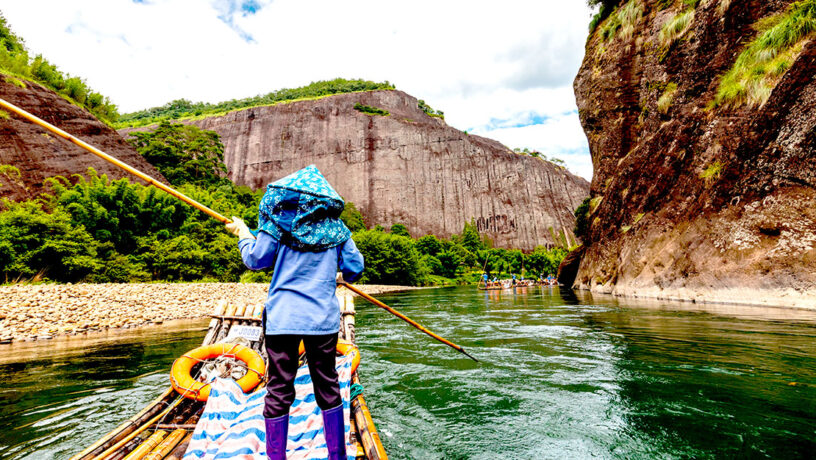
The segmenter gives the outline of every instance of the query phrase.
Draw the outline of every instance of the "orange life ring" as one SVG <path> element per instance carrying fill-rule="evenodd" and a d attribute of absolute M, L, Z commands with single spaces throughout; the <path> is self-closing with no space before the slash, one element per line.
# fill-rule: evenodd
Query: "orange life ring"
<path fill-rule="evenodd" d="M 239 344 L 217 343 L 200 347 L 192 350 L 175 360 L 172 366 L 170 376 L 172 387 L 185 398 L 201 401 L 207 401 L 210 391 L 210 383 L 196 381 L 191 375 L 191 370 L 195 364 L 205 360 L 222 356 L 229 356 L 237 358 L 247 364 L 248 370 L 247 374 L 235 382 L 242 388 L 245 393 L 254 389 L 264 377 L 266 368 L 264 359 L 256 352 L 250 348 Z"/>
<path fill-rule="evenodd" d="M 343 339 L 339 339 L 337 345 L 336 349 L 339 354 L 343 356 L 350 354 L 353 350 L 355 352 L 354 356 L 352 360 L 352 368 L 351 370 L 352 374 L 356 371 L 359 365 L 360 361 L 360 353 L 358 348 L 351 342 Z M 298 351 L 299 355 L 303 355 L 305 352 L 305 348 L 302 340 L 299 345 Z"/>

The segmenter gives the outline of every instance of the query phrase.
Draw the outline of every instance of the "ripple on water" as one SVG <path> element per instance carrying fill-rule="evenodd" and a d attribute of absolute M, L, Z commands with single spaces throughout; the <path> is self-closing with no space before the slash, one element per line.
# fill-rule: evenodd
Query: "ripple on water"
<path fill-rule="evenodd" d="M 638 303 L 633 306 L 615 299 L 561 298 L 558 289 L 527 289 L 525 294 L 475 292 L 471 287 L 415 291 L 382 297 L 386 302 L 445 337 L 462 345 L 483 362 L 477 364 L 374 307 L 358 302 L 357 334 L 363 360 L 360 370 L 369 405 L 391 459 L 727 458 L 743 457 L 804 458 L 816 451 L 816 319 L 797 314 L 794 322 L 761 320 L 757 311 L 720 309 L 713 315 L 688 304 Z M 73 347 L 54 342 L 47 353 L 17 347 L 0 356 L 0 376 L 6 384 L 0 391 L 0 458 L 64 458 L 89 444 L 153 400 L 166 386 L 171 360 L 199 343 L 204 332 L 199 329 L 173 330 L 122 338 L 90 339 Z"/>

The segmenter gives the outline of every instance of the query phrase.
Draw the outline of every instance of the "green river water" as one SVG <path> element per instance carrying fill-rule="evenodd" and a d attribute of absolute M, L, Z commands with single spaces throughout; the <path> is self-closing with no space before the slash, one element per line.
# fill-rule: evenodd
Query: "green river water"
<path fill-rule="evenodd" d="M 528 288 L 523 290 L 480 292 L 471 287 L 421 290 L 381 297 L 388 303 L 442 335 L 462 345 L 484 362 L 474 363 L 373 306 L 358 301 L 357 332 L 363 359 L 360 372 L 368 403 L 391 459 L 765 458 L 813 458 L 816 454 L 816 312 L 635 301 L 561 292 L 556 288 Z M 207 321 L 196 321 L 88 337 L 0 346 L 0 458 L 67 458 L 146 405 L 169 385 L 168 370 L 174 358 L 201 343 Z"/>

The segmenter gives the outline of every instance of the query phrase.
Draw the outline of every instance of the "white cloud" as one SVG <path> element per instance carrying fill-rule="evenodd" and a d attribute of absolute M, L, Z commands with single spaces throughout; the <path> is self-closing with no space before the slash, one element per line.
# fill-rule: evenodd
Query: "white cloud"
<path fill-rule="evenodd" d="M 484 127 L 475 129 L 472 133 L 496 139 L 511 148 L 527 148 L 540 151 L 548 157 L 562 158 L 570 171 L 591 181 L 592 173 L 592 164 L 588 149 L 587 139 L 580 125 L 577 112 L 573 111 L 549 117 L 542 122 L 523 126 L 500 127 L 493 129 Z M 524 124 L 525 120 L 537 117 L 537 115 L 521 114 L 515 119 L 520 124 Z"/>
<path fill-rule="evenodd" d="M 446 122 L 462 130 L 475 130 L 513 146 L 529 146 L 545 151 L 551 139 L 562 139 L 572 148 L 579 143 L 574 134 L 581 131 L 576 116 L 561 116 L 576 109 L 571 84 L 583 56 L 590 11 L 583 0 L 566 2 L 557 0 L 453 1 L 416 0 L 412 2 L 309 0 L 29 0 L 3 1 L 0 9 L 33 53 L 41 53 L 66 72 L 84 77 L 93 88 L 109 96 L 125 112 L 160 105 L 177 98 L 213 102 L 261 94 L 284 87 L 295 87 L 317 80 L 339 77 L 391 81 L 399 88 L 446 112 Z M 491 119 L 509 120 L 530 113 L 562 119 L 524 128 L 489 130 Z M 592 175 L 587 152 L 579 174 Z M 568 135 L 552 136 L 554 130 L 563 130 Z"/>

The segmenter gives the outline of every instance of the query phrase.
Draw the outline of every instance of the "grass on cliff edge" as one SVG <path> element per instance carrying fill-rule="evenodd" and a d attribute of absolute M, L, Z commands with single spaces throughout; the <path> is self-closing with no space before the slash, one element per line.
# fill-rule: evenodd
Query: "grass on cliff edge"
<path fill-rule="evenodd" d="M 760 106 L 768 100 L 773 89 L 792 64 L 808 40 L 816 34 L 816 0 L 807 0 L 794 3 L 784 12 L 759 22 L 756 27 L 760 33 L 739 56 L 731 69 L 722 77 L 717 94 L 710 107 L 730 107 L 735 108 L 746 104 L 752 107 Z"/>
<path fill-rule="evenodd" d="M 614 10 L 601 26 L 599 31 L 602 41 L 606 41 L 618 35 L 625 39 L 631 38 L 634 32 L 636 24 L 642 18 L 644 7 L 640 0 L 631 0 L 619 8 Z"/>
<path fill-rule="evenodd" d="M 213 104 L 200 102 L 194 103 L 188 100 L 182 99 L 173 101 L 161 106 L 121 115 L 115 126 L 117 129 L 129 127 L 139 127 L 154 124 L 164 120 L 194 119 L 220 115 L 234 111 L 253 107 L 273 105 L 280 103 L 293 102 L 297 100 L 312 100 L 339 94 L 379 90 L 392 90 L 396 87 L 389 82 L 376 82 L 358 79 L 352 80 L 338 78 L 333 80 L 313 82 L 308 85 L 297 88 L 286 88 L 265 94 L 247 98 L 227 101 Z"/>
<path fill-rule="evenodd" d="M 679 38 L 685 34 L 690 29 L 694 19 L 695 13 L 695 9 L 690 9 L 677 14 L 667 21 L 661 29 L 659 36 L 660 43 L 663 47 L 667 47 L 671 45 Z"/>
<path fill-rule="evenodd" d="M 677 83 L 670 82 L 665 88 L 664 92 L 660 97 L 657 102 L 657 106 L 660 113 L 666 114 L 671 106 L 674 100 L 675 95 L 678 89 Z"/>

